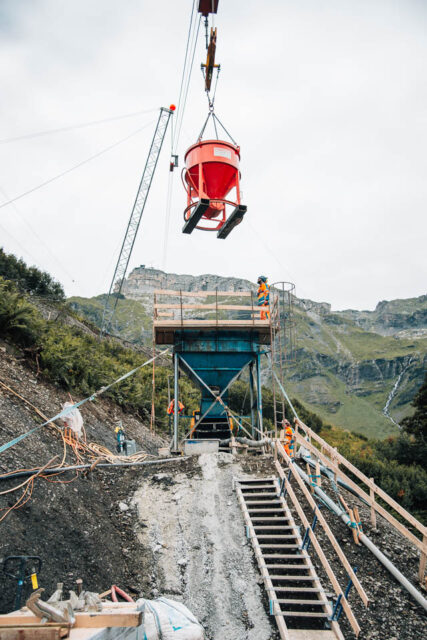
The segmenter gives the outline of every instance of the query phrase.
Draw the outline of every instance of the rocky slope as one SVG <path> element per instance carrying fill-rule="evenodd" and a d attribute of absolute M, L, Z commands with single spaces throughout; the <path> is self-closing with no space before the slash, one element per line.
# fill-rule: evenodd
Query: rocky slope
<path fill-rule="evenodd" d="M 333 424 L 370 436 L 383 437 L 397 431 L 399 421 L 411 412 L 411 401 L 422 382 L 427 360 L 427 295 L 416 298 L 379 303 L 374 311 L 349 311 L 333 312 L 329 303 L 295 299 L 294 314 L 296 332 L 295 359 L 288 362 L 286 374 L 288 390 L 311 409 Z M 202 290 L 243 291 L 256 290 L 256 285 L 246 280 L 206 274 L 198 276 L 171 274 L 141 266 L 133 270 L 123 286 L 124 299 L 119 301 L 118 310 L 112 330 L 128 340 L 150 343 L 151 339 L 151 321 L 154 290 L 162 288 L 189 291 Z M 98 325 L 102 315 L 103 295 L 89 300 L 82 298 L 70 298 L 70 305 Z"/>

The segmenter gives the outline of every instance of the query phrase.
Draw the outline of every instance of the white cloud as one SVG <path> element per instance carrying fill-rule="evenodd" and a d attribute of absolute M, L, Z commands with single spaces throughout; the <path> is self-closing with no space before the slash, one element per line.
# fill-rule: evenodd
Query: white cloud
<path fill-rule="evenodd" d="M 218 114 L 242 148 L 242 188 L 248 209 L 247 220 L 224 241 L 200 232 L 187 237 L 181 234 L 185 194 L 176 171 L 166 267 L 173 271 L 198 273 L 213 272 L 255 279 L 259 271 L 270 275 L 271 280 L 295 280 L 299 295 L 330 301 L 334 307 L 372 308 L 379 299 L 419 295 L 425 292 L 426 119 L 427 91 L 425 80 L 427 11 L 423 2 L 367 0 L 356 3 L 345 0 L 287 2 L 272 0 L 266 3 L 221 0 L 216 23 L 219 29 L 217 56 L 222 68 L 217 97 Z M 90 0 L 38 0 L 16 3 L 11 0 L 2 2 L 3 30 L 0 48 L 0 77 L 3 99 L 0 105 L 0 138 L 177 102 L 191 2 Z M 153 125 L 138 136 L 56 182 L 16 203 L 22 217 L 11 207 L 0 209 L 0 244 L 53 273 L 71 294 L 93 295 L 107 289 L 151 139 Z M 155 113 L 137 118 L 0 146 L 1 186 L 12 197 L 60 172 L 157 117 Z M 131 263 L 162 265 L 168 167 L 169 139 L 163 151 Z M 181 141 L 180 156 L 197 137 L 207 111 L 199 65 L 205 53 L 201 33 Z M 23 216 L 55 253 L 55 260 L 21 220 Z"/>

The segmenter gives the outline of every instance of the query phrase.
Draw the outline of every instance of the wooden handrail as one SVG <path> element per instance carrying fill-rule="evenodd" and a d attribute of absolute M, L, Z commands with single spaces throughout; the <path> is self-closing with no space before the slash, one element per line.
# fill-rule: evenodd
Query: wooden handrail
<path fill-rule="evenodd" d="M 317 517 L 320 524 L 324 530 L 340 560 L 344 568 L 351 579 L 357 591 L 365 606 L 368 607 L 369 603 L 368 597 L 347 559 L 314 499 L 293 465 L 283 446 L 280 441 L 276 440 L 277 453 L 279 453 L 291 471 L 313 512 Z M 280 463 L 276 460 L 276 467 L 280 473 L 281 468 Z"/>
<path fill-rule="evenodd" d="M 281 479 L 284 480 L 287 493 L 291 500 L 297 512 L 299 517 L 306 529 L 313 545 L 337 596 L 341 596 L 341 604 L 357 638 L 360 632 L 360 627 L 349 604 L 335 575 L 310 524 L 292 487 L 283 469 L 278 461 L 276 461 L 276 468 Z M 291 467 L 292 470 L 292 462 Z"/>
<path fill-rule="evenodd" d="M 221 305 L 217 305 L 213 303 L 196 305 L 198 304 L 175 304 L 159 303 L 154 305 L 154 309 L 179 309 L 181 308 L 185 310 L 187 309 L 198 310 L 239 310 L 252 311 L 252 305 L 227 305 L 229 304 Z M 255 312 L 269 312 L 269 306 L 267 305 L 265 306 L 253 307 Z"/>
<path fill-rule="evenodd" d="M 325 450 L 330 454 L 330 458 L 335 459 L 338 463 L 343 465 L 369 488 L 373 490 L 378 496 L 404 518 L 424 536 L 427 536 L 427 527 L 425 526 L 388 495 L 388 494 L 375 484 L 373 485 L 372 480 L 364 474 L 351 463 L 340 453 L 300 420 L 298 418 L 294 420 L 303 430 Z M 300 444 L 307 445 L 307 441 L 303 438 Z M 321 452 L 315 447 L 316 454 Z M 334 463 L 327 461 L 329 465 Z M 359 485 L 354 485 L 359 489 Z M 339 470 L 342 476 L 344 474 Z M 364 497 L 368 494 L 364 493 Z"/>
<path fill-rule="evenodd" d="M 251 297 L 251 291 L 214 291 L 181 291 L 182 296 L 191 297 L 204 297 L 215 296 L 244 297 Z M 154 290 L 154 294 L 158 295 L 179 296 L 181 292 L 174 290 L 166 290 L 161 289 L 157 290 Z"/>

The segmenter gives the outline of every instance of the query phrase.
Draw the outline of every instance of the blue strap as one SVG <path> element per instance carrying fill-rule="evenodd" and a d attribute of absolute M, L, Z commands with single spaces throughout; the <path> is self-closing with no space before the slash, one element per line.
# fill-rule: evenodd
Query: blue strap
<path fill-rule="evenodd" d="M 90 396 L 64 409 L 53 417 L 49 419 L 44 423 L 33 428 L 27 432 L 6 443 L 0 447 L 0 453 L 1 453 L 19 442 L 39 429 L 60 418 L 64 417 L 77 408 L 89 401 L 93 401 L 97 396 L 103 393 L 111 387 L 122 381 L 135 373 L 140 369 L 159 357 L 170 351 L 170 347 L 154 357 L 123 375 L 108 385 L 103 387 Z"/>
<path fill-rule="evenodd" d="M 1 453 L 9 448 L 13 446 L 23 439 L 25 438 L 32 433 L 41 428 L 41 426 L 37 426 L 29 431 L 15 438 L 7 443 L 6 443 L 0 447 L 0 453 Z"/>

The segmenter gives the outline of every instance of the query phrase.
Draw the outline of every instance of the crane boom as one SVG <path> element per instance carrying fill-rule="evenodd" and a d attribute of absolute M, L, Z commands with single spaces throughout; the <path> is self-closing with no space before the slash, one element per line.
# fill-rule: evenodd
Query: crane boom
<path fill-rule="evenodd" d="M 102 322 L 101 335 L 107 332 L 111 324 L 118 302 L 118 296 L 121 292 L 124 280 L 135 241 L 142 217 L 156 167 L 170 118 L 175 107 L 171 105 L 172 108 L 161 107 L 159 116 L 149 152 L 127 227 L 120 253 L 115 269 L 107 298 L 104 305 Z M 118 284 L 118 290 L 114 290 Z"/>

